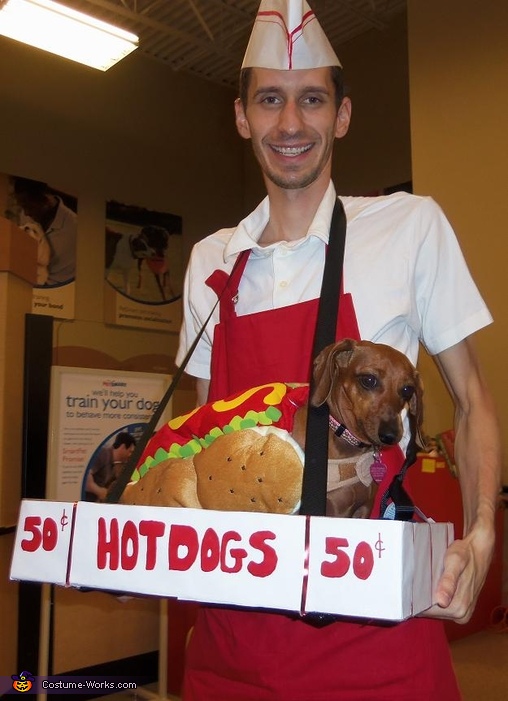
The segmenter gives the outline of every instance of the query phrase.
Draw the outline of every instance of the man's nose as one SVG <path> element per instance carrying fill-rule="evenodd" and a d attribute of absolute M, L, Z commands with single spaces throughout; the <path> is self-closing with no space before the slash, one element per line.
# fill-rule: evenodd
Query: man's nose
<path fill-rule="evenodd" d="M 292 135 L 299 132 L 302 128 L 303 121 L 300 106 L 294 101 L 287 101 L 282 108 L 279 115 L 279 131 Z"/>

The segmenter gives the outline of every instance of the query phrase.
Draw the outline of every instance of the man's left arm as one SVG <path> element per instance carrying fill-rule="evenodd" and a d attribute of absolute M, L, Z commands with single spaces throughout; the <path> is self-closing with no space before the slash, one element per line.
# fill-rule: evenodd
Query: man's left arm
<path fill-rule="evenodd" d="M 472 615 L 476 601 L 487 575 L 493 552 L 495 538 L 494 521 L 500 486 L 501 458 L 501 443 L 497 416 L 493 401 L 481 372 L 476 354 L 471 339 L 466 339 L 436 356 L 436 362 L 452 396 L 455 406 L 455 445 L 454 450 L 462 496 L 464 516 L 464 531 L 462 539 L 456 540 L 449 548 L 445 557 L 444 570 L 436 592 L 436 604 L 425 615 L 442 618 L 450 618 L 465 624 Z"/>

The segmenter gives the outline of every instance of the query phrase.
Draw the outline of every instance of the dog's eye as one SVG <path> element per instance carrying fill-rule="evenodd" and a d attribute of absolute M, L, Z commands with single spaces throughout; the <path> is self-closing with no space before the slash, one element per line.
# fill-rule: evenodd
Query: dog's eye
<path fill-rule="evenodd" d="M 401 396 L 405 401 L 409 401 L 413 396 L 415 392 L 415 387 L 411 385 L 405 385 L 400 391 Z"/>
<path fill-rule="evenodd" d="M 358 378 L 359 383 L 364 389 L 369 390 L 375 389 L 379 384 L 378 378 L 376 376 L 368 374 L 363 375 L 359 375 Z"/>

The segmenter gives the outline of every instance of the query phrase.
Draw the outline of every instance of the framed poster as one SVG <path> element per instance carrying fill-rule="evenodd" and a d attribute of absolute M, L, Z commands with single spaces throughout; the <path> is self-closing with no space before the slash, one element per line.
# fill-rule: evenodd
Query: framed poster
<path fill-rule="evenodd" d="M 182 256 L 181 246 L 182 222 L 181 217 L 169 213 L 153 211 L 140 207 L 109 201 L 106 206 L 105 255 L 105 322 L 121 325 L 178 332 L 181 320 L 181 298 L 183 283 Z"/>
<path fill-rule="evenodd" d="M 159 374 L 53 366 L 51 378 L 48 455 L 47 498 L 62 501 L 86 500 L 100 502 L 130 456 L 152 415 L 157 408 L 172 377 Z M 160 421 L 161 426 L 171 416 L 171 400 Z"/>
<path fill-rule="evenodd" d="M 0 178 L 0 182 L 6 184 L 7 191 L 2 199 L 6 203 L 2 215 L 14 222 L 37 242 L 37 284 L 33 287 L 32 313 L 50 315 L 57 318 L 73 319 L 75 315 L 75 289 L 76 249 L 78 222 L 76 197 L 57 189 L 48 183 L 18 176 L 8 175 Z"/>

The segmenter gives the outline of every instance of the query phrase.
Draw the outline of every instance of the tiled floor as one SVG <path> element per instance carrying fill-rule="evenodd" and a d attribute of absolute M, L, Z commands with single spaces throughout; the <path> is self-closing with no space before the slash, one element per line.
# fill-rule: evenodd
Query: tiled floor
<path fill-rule="evenodd" d="M 463 695 L 463 701 L 505 701 L 508 697 L 508 632 L 498 633 L 487 630 L 454 642 L 451 646 L 452 654 L 456 671 Z M 143 701 L 147 700 L 160 701 L 157 691 L 157 685 L 153 685 L 144 690 L 140 690 L 130 694 L 117 694 L 104 697 L 104 701 Z M 175 696 L 169 696 L 170 701 L 179 701 Z"/>
<path fill-rule="evenodd" d="M 455 668 L 459 681 L 464 701 L 505 701 L 508 697 L 508 629 L 503 633 L 497 633 L 487 630 L 454 642 L 451 647 Z"/>

